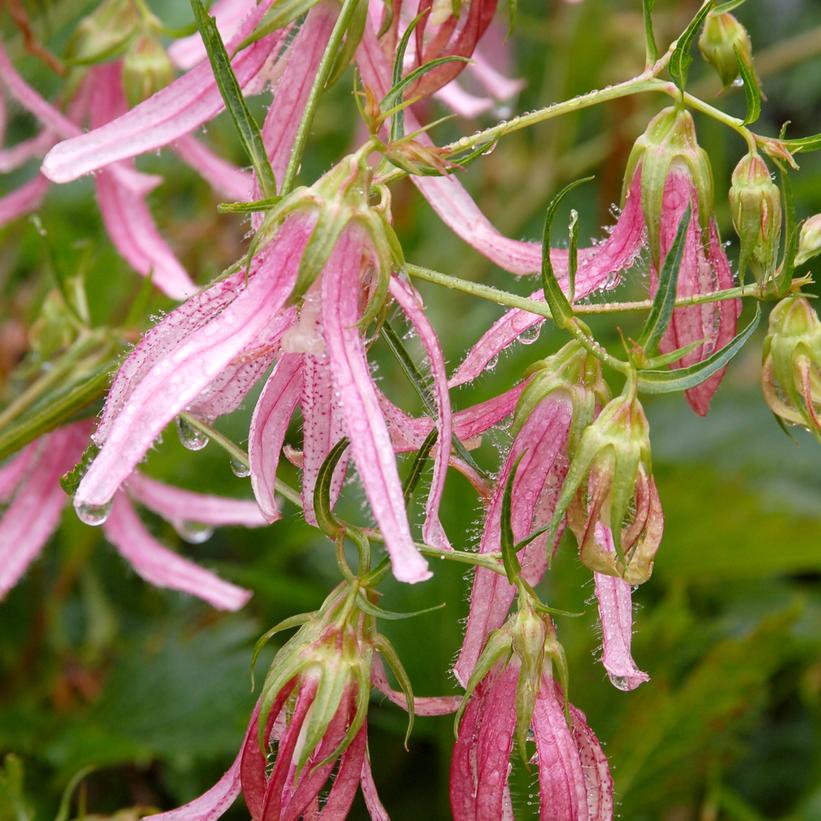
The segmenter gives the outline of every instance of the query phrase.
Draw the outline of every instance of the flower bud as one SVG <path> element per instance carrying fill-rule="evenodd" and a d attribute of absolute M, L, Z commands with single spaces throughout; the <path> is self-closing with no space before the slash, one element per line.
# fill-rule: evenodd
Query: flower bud
<path fill-rule="evenodd" d="M 801 265 L 821 253 L 821 214 L 816 214 L 807 219 L 802 225 L 799 238 L 798 252 L 795 261 L 795 265 Z"/>
<path fill-rule="evenodd" d="M 605 404 L 610 397 L 609 389 L 603 378 L 600 361 L 576 341 L 571 341 L 556 353 L 532 365 L 526 373 L 530 378 L 516 406 L 512 429 L 514 435 L 520 430 L 531 413 L 548 395 L 561 392 L 569 396 L 573 409 L 573 420 L 570 438 L 573 447 L 581 433 L 593 419 L 597 407 Z"/>
<path fill-rule="evenodd" d="M 126 53 L 123 63 L 123 85 L 129 104 L 133 107 L 170 83 L 173 78 L 173 68 L 169 57 L 162 45 L 152 36 L 144 33 L 134 40 Z"/>
<path fill-rule="evenodd" d="M 730 85 L 739 75 L 738 59 L 743 60 L 747 65 L 752 66 L 752 47 L 748 33 L 744 26 L 730 13 L 709 13 L 706 19 L 698 43 L 702 56 L 718 73 L 724 86 Z"/>
<path fill-rule="evenodd" d="M 788 297 L 777 304 L 770 314 L 769 328 L 763 349 L 762 389 L 769 407 L 776 416 L 788 423 L 808 427 L 821 442 L 821 321 L 808 300 L 802 297 Z"/>
<path fill-rule="evenodd" d="M 762 282 L 775 271 L 782 221 L 782 209 L 779 189 L 773 182 L 764 160 L 756 154 L 747 154 L 738 164 L 733 172 L 729 198 L 733 224 L 741 242 L 739 272 L 742 279 L 749 264 L 757 281 Z"/>
<path fill-rule="evenodd" d="M 72 61 L 98 62 L 120 53 L 140 22 L 140 18 L 136 3 L 129 0 L 105 0 L 94 12 L 86 16 L 78 25 L 67 46 L 66 54 Z"/>
<path fill-rule="evenodd" d="M 706 152 L 698 145 L 694 122 L 691 114 L 682 108 L 668 107 L 654 117 L 643 134 L 637 139 L 629 156 L 624 181 L 623 200 L 629 191 L 635 173 L 641 173 L 641 199 L 653 262 L 658 270 L 660 266 L 660 235 L 664 194 L 667 179 L 674 170 L 682 171 L 690 177 L 697 195 L 699 221 L 703 230 L 707 231 L 713 206 L 713 178 L 711 166 Z"/>

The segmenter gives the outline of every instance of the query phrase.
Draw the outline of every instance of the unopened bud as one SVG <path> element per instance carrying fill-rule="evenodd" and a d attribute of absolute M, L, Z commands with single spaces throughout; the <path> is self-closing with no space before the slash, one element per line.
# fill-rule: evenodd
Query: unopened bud
<path fill-rule="evenodd" d="M 122 78 L 124 88 L 129 104 L 133 107 L 169 84 L 173 78 L 173 68 L 169 57 L 162 45 L 152 36 L 144 34 L 136 38 L 129 48 L 124 58 Z"/>
<path fill-rule="evenodd" d="M 733 224 L 741 242 L 739 269 L 741 278 L 749 264 L 757 281 L 762 282 L 775 271 L 782 221 L 782 209 L 779 189 L 773 182 L 764 160 L 756 154 L 747 154 L 738 164 L 733 172 L 729 198 Z"/>
<path fill-rule="evenodd" d="M 641 173 L 641 200 L 654 264 L 658 267 L 660 263 L 660 235 L 665 186 L 670 175 L 675 172 L 682 172 L 690 178 L 697 195 L 699 221 L 703 230 L 708 229 L 713 207 L 713 177 L 708 155 L 698 144 L 693 116 L 683 108 L 668 107 L 654 117 L 643 134 L 637 139 L 629 156 L 624 181 L 623 200 L 632 185 L 634 174 Z"/>
<path fill-rule="evenodd" d="M 730 13 L 709 13 L 706 18 L 699 41 L 699 48 L 703 57 L 718 73 L 724 86 L 730 85 L 739 75 L 739 59 L 752 68 L 752 47 L 748 32 L 744 26 Z"/>
<path fill-rule="evenodd" d="M 799 239 L 798 252 L 795 261 L 795 265 L 801 265 L 821 253 L 821 214 L 816 214 L 805 221 L 801 228 Z"/>
<path fill-rule="evenodd" d="M 765 339 L 763 350 L 762 388 L 766 401 L 775 415 L 788 423 L 805 426 L 821 441 L 821 321 L 808 300 L 802 297 L 789 297 L 776 305 L 770 315 L 768 335 Z"/>
<path fill-rule="evenodd" d="M 86 16 L 78 25 L 67 46 L 66 55 L 71 60 L 91 63 L 108 59 L 120 53 L 139 24 L 140 19 L 136 4 L 128 0 L 106 0 L 92 13 Z"/>

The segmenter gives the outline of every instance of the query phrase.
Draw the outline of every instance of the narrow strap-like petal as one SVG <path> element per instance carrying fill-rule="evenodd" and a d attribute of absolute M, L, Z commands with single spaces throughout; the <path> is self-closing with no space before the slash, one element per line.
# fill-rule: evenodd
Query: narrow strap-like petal
<path fill-rule="evenodd" d="M 425 522 L 423 526 L 423 539 L 427 543 L 440 548 L 451 549 L 450 543 L 439 518 L 439 509 L 445 484 L 453 433 L 453 423 L 444 356 L 436 334 L 425 313 L 418 293 L 409 285 L 396 277 L 392 277 L 389 291 L 405 314 L 416 332 L 426 352 L 431 371 L 437 410 L 439 431 L 435 449 L 433 476 L 425 510 Z"/>
<path fill-rule="evenodd" d="M 9 148 L 0 149 L 0 174 L 6 174 L 18 168 L 34 157 L 39 157 L 53 145 L 55 141 L 54 134 L 45 128 L 38 134 L 28 139 L 24 140 Z"/>
<path fill-rule="evenodd" d="M 201 62 L 185 74 L 117 119 L 99 128 L 60 143 L 48 153 L 42 167 L 43 173 L 55 182 L 67 182 L 118 160 L 126 159 L 164 146 L 189 133 L 214 117 L 224 109 L 224 103 L 208 62 Z M 280 30 L 254 43 L 234 57 L 232 65 L 240 87 L 244 87 L 260 70 L 271 52 L 278 47 L 284 35 Z M 229 52 L 252 32 L 273 1 L 266 0 L 253 10 L 227 46 Z"/>
<path fill-rule="evenodd" d="M 0 198 L 0 227 L 16 219 L 26 216 L 39 208 L 51 184 L 45 177 L 38 173 L 33 179 L 25 183 L 10 193 Z"/>
<path fill-rule="evenodd" d="M 361 787 L 366 808 L 372 821 L 390 821 L 389 816 L 379 797 L 371 766 L 369 753 L 366 749 L 366 753 L 363 761 L 361 777 Z"/>
<path fill-rule="evenodd" d="M 287 429 L 302 392 L 302 355 L 285 354 L 280 359 L 265 385 L 254 410 L 250 426 L 248 447 L 252 486 L 258 503 L 266 519 L 271 522 L 280 517 L 274 496 L 277 467 Z"/>
<path fill-rule="evenodd" d="M 434 716 L 447 715 L 456 712 L 462 700 L 460 696 L 423 696 L 414 698 L 413 703 L 415 715 L 424 716 Z M 403 709 L 407 710 L 407 702 L 405 694 L 392 688 L 386 676 L 383 662 L 380 657 L 375 657 L 372 666 L 371 678 L 374 687 L 392 702 Z"/>
<path fill-rule="evenodd" d="M 78 488 L 74 504 L 105 505 L 120 485 L 130 474 L 166 425 L 187 408 L 233 359 L 237 357 L 281 308 L 294 286 L 298 266 L 311 226 L 309 221 L 296 216 L 284 224 L 276 236 L 258 257 L 256 272 L 236 299 L 216 317 L 190 335 L 164 358 L 156 362 L 138 383 L 107 428 L 105 441 Z"/>
<path fill-rule="evenodd" d="M 125 495 L 121 493 L 116 496 L 109 516 L 104 526 L 106 537 L 142 578 L 155 586 L 172 589 L 199 597 L 218 609 L 235 611 L 244 606 L 251 596 L 251 592 L 223 580 L 211 572 L 185 559 L 156 541 L 146 529 Z"/>
<path fill-rule="evenodd" d="M 613 781 L 608 762 L 597 737 L 587 723 L 585 715 L 574 706 L 570 705 L 572 724 L 571 732 L 577 748 L 586 787 L 588 814 L 589 821 L 612 821 L 614 814 Z"/>
<path fill-rule="evenodd" d="M 367 728 L 364 723 L 353 741 L 341 756 L 340 763 L 325 805 L 318 816 L 318 821 L 343 821 L 347 818 L 361 780 L 363 768 L 367 754 Z"/>
<path fill-rule="evenodd" d="M 12 497 L 17 487 L 26 477 L 34 463 L 42 443 L 37 439 L 12 456 L 4 465 L 0 466 L 0 503 L 7 503 Z"/>
<path fill-rule="evenodd" d="M 153 479 L 136 470 L 127 481 L 127 489 L 132 497 L 167 520 L 173 522 L 191 521 L 214 526 L 228 526 L 259 527 L 265 525 L 266 521 L 255 502 L 221 497 L 178 488 Z"/>
<path fill-rule="evenodd" d="M 649 676 L 636 666 L 631 654 L 632 630 L 632 586 L 622 579 L 609 575 L 594 573 L 595 587 L 602 633 L 602 645 L 603 649 L 602 662 L 612 683 L 621 690 L 633 690 L 644 682 L 649 680 Z M 611 531 L 604 524 L 596 523 L 596 540 L 609 552 L 615 554 Z"/>
<path fill-rule="evenodd" d="M 244 200 L 250 197 L 253 188 L 252 175 L 215 154 L 200 141 L 189 134 L 179 138 L 173 145 L 174 150 L 182 160 L 192 168 L 220 195 L 229 199 Z"/>
<path fill-rule="evenodd" d="M 366 250 L 360 235 L 355 229 L 348 229 L 340 239 L 322 275 L 322 321 L 327 350 L 351 445 L 351 451 L 375 519 L 385 538 L 395 577 L 399 580 L 414 583 L 430 578 L 427 563 L 413 545 L 391 440 L 382 414 L 358 325 L 360 317 L 359 304 L 361 293 L 360 275 Z"/>

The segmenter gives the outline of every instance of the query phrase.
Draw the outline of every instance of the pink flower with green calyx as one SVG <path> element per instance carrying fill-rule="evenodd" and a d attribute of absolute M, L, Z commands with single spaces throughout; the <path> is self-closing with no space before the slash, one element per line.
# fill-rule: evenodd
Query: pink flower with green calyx
<path fill-rule="evenodd" d="M 729 12 L 712 12 L 707 15 L 698 43 L 702 56 L 718 73 L 724 86 L 729 86 L 739 77 L 739 62 L 752 73 L 752 46 L 747 29 Z"/>
<path fill-rule="evenodd" d="M 781 193 L 773 182 L 767 165 L 758 154 L 747 154 L 738 164 L 733 172 L 729 200 L 733 225 L 741 241 L 739 273 L 742 282 L 747 268 L 751 269 L 757 282 L 761 283 L 773 275 L 776 268 L 782 221 Z"/>
<path fill-rule="evenodd" d="M 802 297 L 790 297 L 778 303 L 770 314 L 768 334 L 763 345 L 762 391 L 772 412 L 787 423 L 807 427 L 821 442 L 821 321 L 808 300 Z"/>
<path fill-rule="evenodd" d="M 611 821 L 613 814 L 613 783 L 602 747 L 583 716 L 566 698 L 567 673 L 564 654 L 550 619 L 533 608 L 526 595 L 520 598 L 520 609 L 504 626 L 491 635 L 467 686 L 466 696 L 457 717 L 457 738 L 452 759 L 450 784 L 451 808 L 455 821 L 478 821 L 514 817 L 508 782 L 514 741 L 526 766 L 534 765 L 538 768 L 540 817 L 544 821 Z"/>
<path fill-rule="evenodd" d="M 608 403 L 593 423 L 584 431 L 572 461 L 550 527 L 555 530 L 565 512 L 579 543 L 581 562 L 596 572 L 619 577 L 632 584 L 640 584 L 651 576 L 653 559 L 661 539 L 663 528 L 663 516 L 652 472 L 648 421 L 628 382 L 626 392 Z M 612 533 L 613 551 L 603 540 L 599 523 Z"/>

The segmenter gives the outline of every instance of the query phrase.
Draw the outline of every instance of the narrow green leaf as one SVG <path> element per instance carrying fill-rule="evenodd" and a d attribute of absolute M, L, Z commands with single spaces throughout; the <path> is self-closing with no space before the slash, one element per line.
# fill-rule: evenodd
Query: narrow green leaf
<path fill-rule="evenodd" d="M 241 141 L 254 169 L 264 197 L 273 197 L 276 193 L 276 182 L 258 125 L 251 115 L 231 65 L 230 59 L 216 25 L 214 18 L 208 15 L 202 0 L 190 0 L 197 24 L 211 64 L 213 73 L 223 99 L 239 135 Z"/>
<path fill-rule="evenodd" d="M 806 137 L 784 140 L 782 141 L 786 148 L 792 153 L 809 152 L 821 150 L 821 133 Z"/>
<path fill-rule="evenodd" d="M 676 296 L 678 277 L 685 246 L 686 234 L 691 218 L 691 205 L 689 204 L 679 223 L 673 244 L 666 257 L 659 275 L 658 287 L 644 326 L 638 339 L 638 343 L 646 353 L 650 353 L 656 349 L 671 319 Z"/>
<path fill-rule="evenodd" d="M 438 438 L 439 431 L 437 427 L 433 427 L 431 431 L 427 436 L 415 456 L 410 472 L 403 485 L 403 497 L 407 505 L 420 479 L 431 452 Z"/>
<path fill-rule="evenodd" d="M 670 60 L 668 69 L 671 77 L 681 91 L 683 92 L 686 86 L 689 69 L 693 59 L 691 52 L 693 40 L 698 29 L 706 16 L 711 10 L 714 4 L 714 0 L 706 0 L 685 30 L 676 41 L 676 45 Z"/>
<path fill-rule="evenodd" d="M 368 3 L 363 0 L 359 0 L 353 12 L 350 22 L 346 31 L 344 44 L 338 52 L 332 69 L 325 85 L 326 89 L 335 84 L 344 72 L 353 59 L 364 34 L 367 20 Z"/>
<path fill-rule="evenodd" d="M 747 1 L 745 0 L 727 0 L 729 1 L 719 4 L 714 10 L 716 14 L 721 14 L 729 12 L 737 8 Z"/>
<path fill-rule="evenodd" d="M 652 14 L 656 0 L 642 0 L 644 25 L 645 31 L 646 63 L 649 66 L 655 64 L 658 58 L 658 51 L 653 28 Z"/>
<path fill-rule="evenodd" d="M 77 788 L 86 777 L 97 769 L 95 765 L 88 765 L 80 769 L 72 776 L 63 792 L 57 814 L 54 821 L 68 821 L 71 817 L 71 804 L 73 796 Z"/>
<path fill-rule="evenodd" d="M 269 11 L 257 27 L 237 48 L 237 52 L 258 41 L 271 33 L 288 25 L 296 20 L 317 4 L 318 0 L 278 0 Z"/>
<path fill-rule="evenodd" d="M 757 121 L 760 116 L 761 110 L 761 92 L 758 79 L 752 67 L 744 57 L 740 49 L 736 46 L 734 50 L 741 80 L 742 80 L 747 104 L 747 112 L 743 124 L 748 125 Z"/>
<path fill-rule="evenodd" d="M 590 176 L 568 184 L 553 197 L 548 206 L 545 217 L 542 236 L 542 266 L 541 270 L 542 282 L 545 298 L 555 322 L 560 327 L 565 327 L 573 320 L 573 311 L 570 303 L 561 288 L 555 275 L 550 257 L 550 242 L 551 226 L 561 202 L 568 193 L 580 185 L 594 179 Z"/>
<path fill-rule="evenodd" d="M 366 613 L 375 617 L 390 620 L 403 620 L 413 618 L 420 615 L 440 610 L 446 606 L 445 602 L 438 605 L 414 611 L 406 612 L 399 612 L 386 610 L 370 602 L 360 593 L 357 595 L 356 602 L 359 609 Z"/>
<path fill-rule="evenodd" d="M 401 82 L 404 65 L 405 55 L 412 35 L 416 27 L 421 20 L 430 10 L 426 9 L 416 16 L 408 25 L 398 43 L 392 70 L 392 86 L 383 99 L 381 108 L 389 99 L 393 102 L 399 102 L 394 98 L 398 96 L 395 91 Z M 400 107 L 392 117 L 390 132 L 390 141 L 401 139 L 404 135 L 404 107 Z"/>
<path fill-rule="evenodd" d="M 344 525 L 337 519 L 333 512 L 330 493 L 334 472 L 341 458 L 350 443 L 347 437 L 343 437 L 332 448 L 323 462 L 318 472 L 314 493 L 314 511 L 318 526 L 326 535 L 334 538 L 344 529 Z"/>
<path fill-rule="evenodd" d="M 756 304 L 755 316 L 747 326 L 726 345 L 706 359 L 689 367 L 673 370 L 639 370 L 637 383 L 639 391 L 650 394 L 658 394 L 676 392 L 687 390 L 700 384 L 727 364 L 743 346 L 758 326 L 761 315 L 760 305 Z"/>
<path fill-rule="evenodd" d="M 575 285 L 576 275 L 578 268 L 578 213 L 575 209 L 571 211 L 568 230 L 569 235 L 568 256 L 568 301 L 572 306 L 575 296 Z"/>
<path fill-rule="evenodd" d="M 512 497 L 513 487 L 520 462 L 525 455 L 523 451 L 517 458 L 512 466 L 506 483 L 501 506 L 500 527 L 500 543 L 503 563 L 508 580 L 511 584 L 515 584 L 521 573 L 521 566 L 517 556 L 515 538 L 512 525 Z"/>

